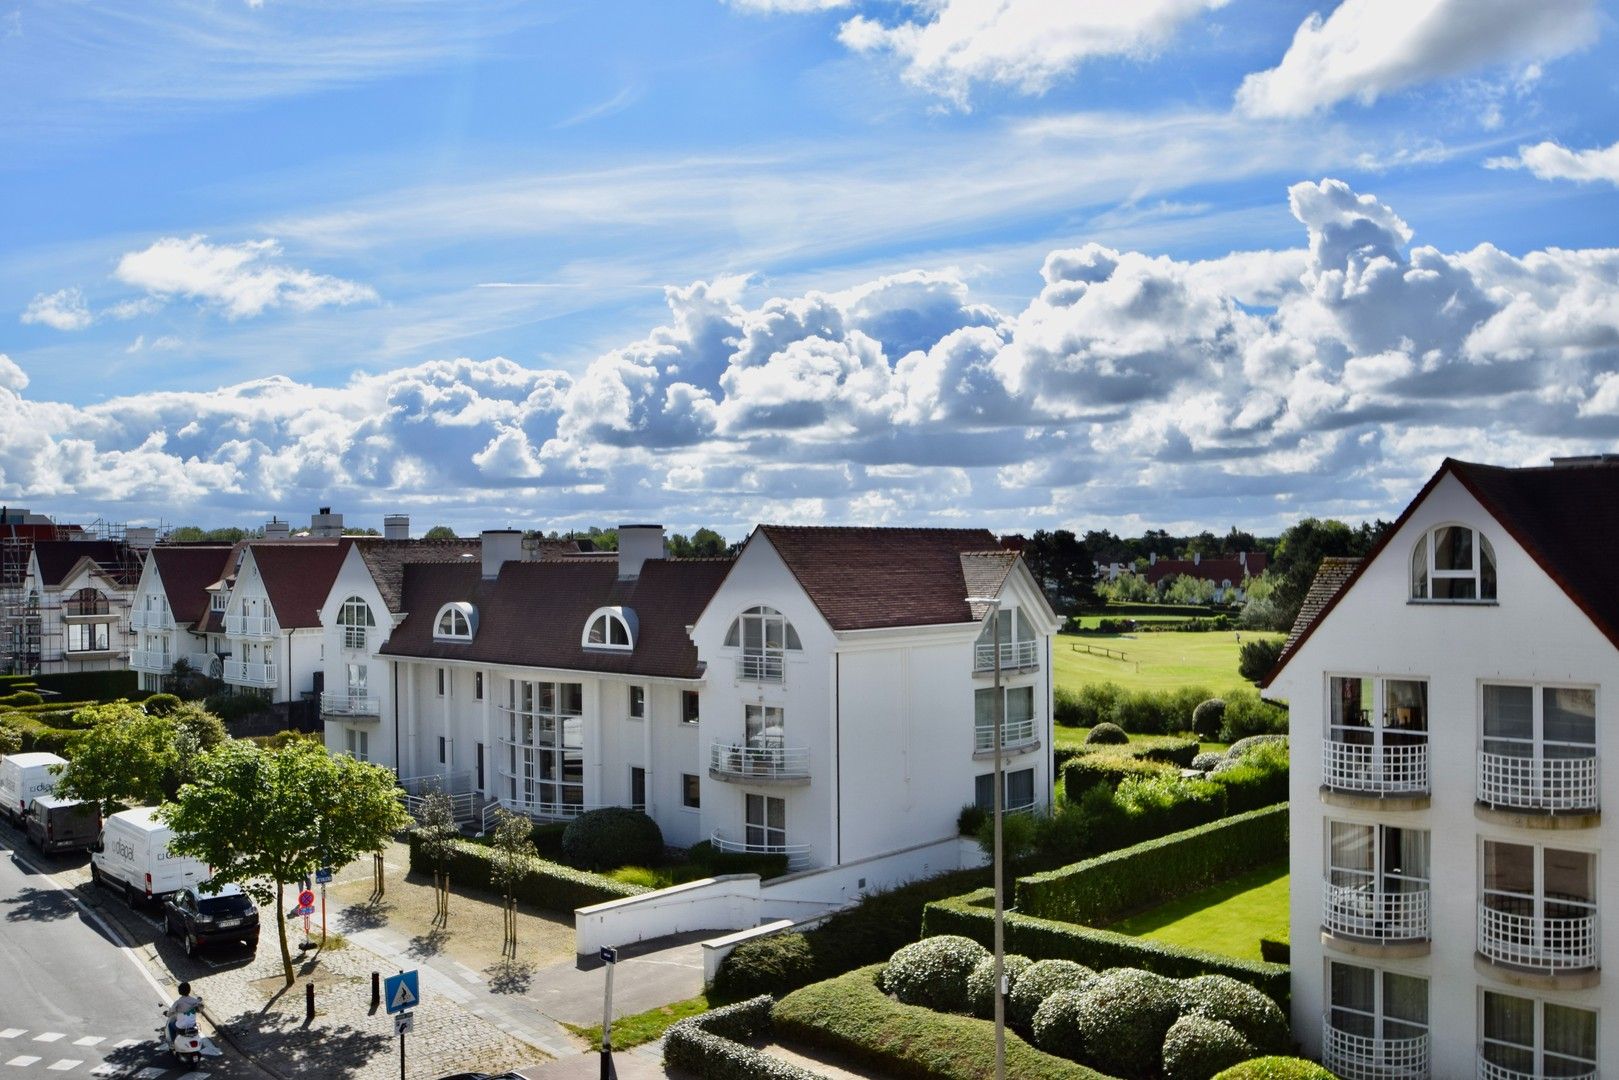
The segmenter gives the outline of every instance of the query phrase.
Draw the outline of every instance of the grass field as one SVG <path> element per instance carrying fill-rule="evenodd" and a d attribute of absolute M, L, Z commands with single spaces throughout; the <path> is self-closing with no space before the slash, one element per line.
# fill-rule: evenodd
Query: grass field
<path fill-rule="evenodd" d="M 1090 729 L 1083 727 L 1067 727 L 1056 724 L 1054 742 L 1057 747 L 1080 747 L 1085 745 L 1085 741 Z M 1130 736 L 1130 744 L 1134 746 L 1149 746 L 1166 742 L 1178 742 L 1189 735 L 1164 736 L 1139 734 Z M 1223 752 L 1229 748 L 1229 743 L 1200 741 L 1199 746 L 1200 752 Z"/>
<path fill-rule="evenodd" d="M 1239 645 L 1235 632 L 1151 632 L 1132 635 L 1060 634 L 1052 641 L 1056 686 L 1074 688 L 1093 682 L 1114 682 L 1129 688 L 1161 690 L 1189 686 L 1204 686 L 1217 695 L 1239 688 L 1253 688 L 1237 672 Z M 1241 631 L 1244 641 L 1260 637 L 1280 639 L 1282 635 Z M 1125 656 L 1123 660 L 1098 654 L 1103 649 Z"/>
<path fill-rule="evenodd" d="M 1289 875 L 1286 861 L 1255 869 L 1212 888 L 1167 903 L 1107 927 L 1116 932 L 1250 960 L 1261 960 L 1259 940 L 1264 936 L 1287 941 L 1289 929 Z"/>
<path fill-rule="evenodd" d="M 653 1009 L 642 1013 L 615 1019 L 613 1026 L 613 1049 L 625 1050 L 662 1037 L 667 1028 L 678 1020 L 706 1012 L 710 1006 L 705 994 L 700 996 Z M 571 1033 L 589 1042 L 593 1052 L 600 1052 L 601 1024 L 587 1026 L 562 1023 Z"/>

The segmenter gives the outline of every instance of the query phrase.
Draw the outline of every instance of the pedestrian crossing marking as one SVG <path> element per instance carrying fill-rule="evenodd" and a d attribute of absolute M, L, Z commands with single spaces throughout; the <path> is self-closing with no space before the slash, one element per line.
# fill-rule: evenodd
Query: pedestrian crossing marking
<path fill-rule="evenodd" d="M 51 1032 L 44 1032 L 35 1036 L 33 1041 L 46 1042 L 54 1042 L 59 1040 L 65 1038 L 65 1033 Z"/>
<path fill-rule="evenodd" d="M 195 1071 L 184 1074 L 177 1080 L 206 1080 L 211 1075 L 207 1072 Z"/>
<path fill-rule="evenodd" d="M 115 1049 L 125 1049 L 141 1045 L 145 1042 L 145 1040 L 129 1039 L 125 1039 L 120 1041 L 115 1045 Z"/>
<path fill-rule="evenodd" d="M 0 1031 L 0 1038 L 11 1039 L 15 1038 L 25 1033 L 27 1029 L 9 1028 Z"/>
<path fill-rule="evenodd" d="M 36 1056 L 20 1055 L 5 1062 L 9 1066 L 25 1067 L 36 1063 L 42 1059 Z"/>
<path fill-rule="evenodd" d="M 105 1041 L 105 1037 L 95 1036 L 85 1036 L 74 1041 L 75 1046 L 91 1047 Z"/>
<path fill-rule="evenodd" d="M 46 1067 L 50 1071 L 67 1071 L 77 1067 L 83 1063 L 83 1059 L 61 1059 Z"/>
<path fill-rule="evenodd" d="M 134 1074 L 135 1080 L 157 1080 L 165 1074 L 166 1069 L 149 1067 L 141 1070 Z"/>

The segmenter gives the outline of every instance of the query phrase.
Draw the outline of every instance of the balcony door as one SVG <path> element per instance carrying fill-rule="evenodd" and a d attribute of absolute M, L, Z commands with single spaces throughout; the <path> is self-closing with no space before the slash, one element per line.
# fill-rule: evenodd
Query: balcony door
<path fill-rule="evenodd" d="M 1333 821 L 1328 823 L 1327 850 L 1327 924 L 1333 930 L 1373 938 L 1427 937 L 1426 898 L 1429 888 L 1429 833 L 1424 830 Z"/>
<path fill-rule="evenodd" d="M 1479 947 L 1491 958 L 1531 968 L 1579 968 L 1595 964 L 1596 858 L 1594 853 L 1484 840 L 1483 845 Z"/>
<path fill-rule="evenodd" d="M 1493 1080 L 1542 1077 L 1554 1080 L 1595 1077 L 1597 1073 L 1597 1015 L 1591 1011 L 1488 991 L 1483 994 L 1482 1042 L 1481 1051 L 1487 1075 Z"/>
<path fill-rule="evenodd" d="M 1426 745 L 1428 730 L 1428 685 L 1426 680 L 1380 679 L 1361 677 L 1333 677 L 1330 682 L 1329 738 L 1336 742 L 1377 747 L 1398 747 Z"/>
<path fill-rule="evenodd" d="M 1326 1063 L 1332 1071 L 1347 1078 L 1427 1076 L 1428 984 L 1426 979 L 1332 961 L 1330 968 Z"/>
<path fill-rule="evenodd" d="M 750 851 L 780 852 L 785 850 L 787 840 L 785 799 L 753 794 L 747 794 L 746 799 L 746 821 L 745 842 Z"/>
<path fill-rule="evenodd" d="M 1596 807 L 1598 800 L 1595 690 L 1587 688 L 1487 684 L 1481 688 L 1480 798 L 1491 804 L 1554 810 Z"/>

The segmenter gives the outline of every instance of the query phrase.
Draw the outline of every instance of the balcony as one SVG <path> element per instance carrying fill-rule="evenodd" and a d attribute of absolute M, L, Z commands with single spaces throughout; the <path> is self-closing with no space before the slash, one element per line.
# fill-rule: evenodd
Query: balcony
<path fill-rule="evenodd" d="M 783 652 L 765 651 L 763 652 L 744 652 L 737 657 L 736 675 L 737 681 L 752 682 L 780 683 L 784 681 L 785 665 Z"/>
<path fill-rule="evenodd" d="M 276 684 L 276 666 L 273 662 L 263 663 L 255 663 L 232 659 L 225 659 L 223 667 L 223 681 L 238 685 L 263 688 L 273 688 Z"/>
<path fill-rule="evenodd" d="M 1038 732 L 1035 720 L 1031 718 L 1008 719 L 1002 724 L 1003 751 L 1016 751 L 1026 748 L 1038 739 Z M 974 754 L 993 753 L 995 746 L 994 723 L 975 724 L 974 735 Z"/>
<path fill-rule="evenodd" d="M 720 831 L 716 830 L 710 835 L 710 841 L 715 850 L 731 853 L 754 855 L 787 855 L 789 870 L 803 870 L 809 865 L 811 846 L 806 844 L 755 844 L 727 839 Z"/>
<path fill-rule="evenodd" d="M 170 611 L 148 611 L 139 609 L 131 612 L 129 616 L 129 626 L 133 629 L 165 630 L 174 628 Z"/>
<path fill-rule="evenodd" d="M 1512 1069 L 1489 1061 L 1481 1052 L 1478 1063 L 1478 1080 L 1540 1080 L 1548 1074 L 1537 1072 L 1525 1072 Z M 1557 1063 L 1562 1067 L 1554 1074 L 1560 1080 L 1596 1080 L 1599 1072 L 1594 1068 L 1581 1071 L 1578 1065 L 1566 1060 Z M 1526 1049 L 1522 1052 L 1532 1055 L 1532 1051 Z"/>
<path fill-rule="evenodd" d="M 1429 755 L 1426 741 L 1397 745 L 1349 743 L 1328 739 L 1323 742 L 1323 785 L 1335 791 L 1376 796 L 1395 795 L 1426 795 L 1429 791 Z"/>
<path fill-rule="evenodd" d="M 807 747 L 764 747 L 715 742 L 710 747 L 710 775 L 719 780 L 736 782 L 807 783 L 810 778 L 810 753 Z"/>
<path fill-rule="evenodd" d="M 378 698 L 369 695 L 364 691 L 352 691 L 341 690 L 323 692 L 321 699 L 322 714 L 345 717 L 360 718 L 376 718 L 380 716 L 380 702 Z"/>
<path fill-rule="evenodd" d="M 1430 1047 L 1428 1034 L 1402 1039 L 1377 1038 L 1350 1033 L 1332 1027 L 1330 1015 L 1323 1020 L 1323 1064 L 1341 1080 L 1420 1080 L 1429 1076 Z"/>
<path fill-rule="evenodd" d="M 1552 974 L 1592 970 L 1599 965 L 1596 912 L 1558 917 L 1517 913 L 1481 904 L 1478 909 L 1477 951 L 1488 960 L 1528 971 Z M 1546 906 L 1560 912 L 1571 912 L 1587 906 L 1583 903 L 1548 901 Z M 1526 898 L 1521 905 L 1530 908 L 1533 902 Z"/>
<path fill-rule="evenodd" d="M 1039 641 L 1032 640 L 1003 643 L 999 646 L 1000 670 L 1026 671 L 1037 670 L 1039 665 Z M 991 643 L 977 643 L 974 652 L 974 674 L 991 674 L 995 670 L 996 646 Z"/>
<path fill-rule="evenodd" d="M 1594 812 L 1599 806 L 1599 760 L 1594 756 L 1562 758 L 1540 758 L 1495 754 L 1481 751 L 1478 756 L 1478 800 L 1493 808 L 1555 813 Z"/>
<path fill-rule="evenodd" d="M 1389 944 L 1425 941 L 1430 937 L 1430 893 L 1425 882 L 1417 889 L 1402 891 L 1378 891 L 1372 883 L 1338 884 L 1323 882 L 1323 928 L 1329 933 L 1378 944 Z"/>
<path fill-rule="evenodd" d="M 170 653 L 154 650 L 132 650 L 130 654 L 129 663 L 131 670 L 153 673 L 165 674 L 171 669 Z"/>
<path fill-rule="evenodd" d="M 269 616 L 256 616 L 237 614 L 225 616 L 226 633 L 231 636 L 255 638 L 266 638 L 274 636 L 276 631 L 274 619 Z"/>

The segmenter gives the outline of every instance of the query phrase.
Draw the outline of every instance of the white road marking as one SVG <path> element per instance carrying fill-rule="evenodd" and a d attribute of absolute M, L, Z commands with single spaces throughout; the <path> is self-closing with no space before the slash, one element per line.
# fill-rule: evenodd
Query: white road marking
<path fill-rule="evenodd" d="M 149 1040 L 125 1039 L 120 1041 L 115 1045 L 115 1049 L 125 1049 L 142 1045 Z"/>
<path fill-rule="evenodd" d="M 168 1070 L 161 1068 L 147 1067 L 134 1074 L 135 1080 L 157 1080 L 165 1074 Z"/>
<path fill-rule="evenodd" d="M 110 1064 L 103 1064 L 91 1070 L 90 1075 L 102 1077 L 112 1077 L 124 1075 L 123 1069 L 118 1066 Z"/>
<path fill-rule="evenodd" d="M 51 1032 L 42 1032 L 41 1034 L 34 1036 L 33 1041 L 47 1042 L 54 1042 L 65 1038 L 65 1033 Z"/>
<path fill-rule="evenodd" d="M 208 1080 L 210 1075 L 208 1072 L 194 1071 L 185 1074 L 178 1078 L 178 1080 Z"/>
<path fill-rule="evenodd" d="M 95 1036 L 86 1036 L 75 1040 L 73 1045 L 87 1047 L 94 1046 L 104 1041 L 105 1037 Z"/>
<path fill-rule="evenodd" d="M 36 1056 L 21 1055 L 11 1059 L 5 1063 L 9 1066 L 25 1067 L 33 1064 L 42 1059 Z"/>
<path fill-rule="evenodd" d="M 47 1069 L 51 1071 L 68 1071 L 84 1063 L 82 1059 L 61 1059 L 48 1066 Z"/>
<path fill-rule="evenodd" d="M 0 1038 L 11 1039 L 21 1035 L 25 1033 L 27 1029 L 10 1028 L 0 1031 Z"/>

